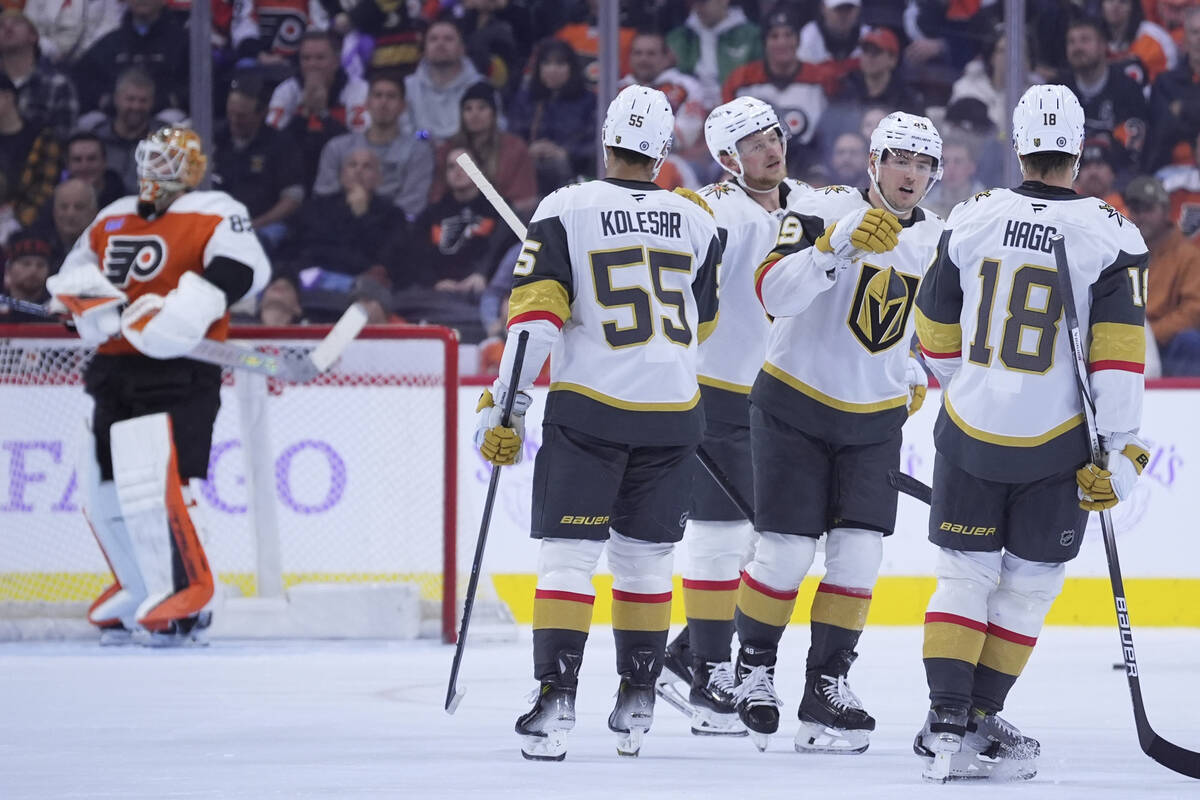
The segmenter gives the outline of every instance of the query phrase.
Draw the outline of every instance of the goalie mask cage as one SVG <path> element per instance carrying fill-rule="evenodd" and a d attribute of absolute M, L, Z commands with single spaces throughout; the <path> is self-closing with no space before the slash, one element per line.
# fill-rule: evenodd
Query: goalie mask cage
<path fill-rule="evenodd" d="M 198 524 L 218 584 L 212 636 L 410 637 L 420 634 L 454 639 L 456 622 L 457 337 L 450 329 L 429 326 L 368 327 L 330 370 L 307 384 L 290 384 L 243 370 L 225 370 L 207 480 L 191 482 Z M 65 329 L 51 325 L 0 325 L 0 492 L 0 639 L 94 636 L 85 611 L 112 578 L 84 517 L 89 497 L 80 466 L 93 401 L 83 390 L 83 371 L 93 352 Z M 327 326 L 291 328 L 237 327 L 229 340 L 288 357 L 299 357 L 328 332 Z M 496 602 L 493 614 L 503 617 L 508 609 Z"/>

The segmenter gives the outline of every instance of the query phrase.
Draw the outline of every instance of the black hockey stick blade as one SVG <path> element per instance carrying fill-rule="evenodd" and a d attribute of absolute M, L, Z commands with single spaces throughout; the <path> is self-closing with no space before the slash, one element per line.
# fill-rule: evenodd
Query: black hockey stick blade
<path fill-rule="evenodd" d="M 1139 744 L 1145 754 L 1168 769 L 1193 778 L 1200 778 L 1200 753 L 1187 750 L 1160 737 L 1149 724 L 1140 687 L 1140 673 L 1137 663 L 1113 524 L 1109 510 L 1100 511 L 1101 526 L 1114 602 Z M 1089 441 L 1091 458 L 1094 463 L 1102 463 L 1102 454 L 1089 382 L 1083 342 L 1063 235 L 1058 234 L 1050 238 L 1062 301 L 1068 337 L 1071 344 L 1078 392 Z"/>
<path fill-rule="evenodd" d="M 465 648 L 474 601 L 478 586 L 484 552 L 502 466 L 494 465 L 491 471 L 471 572 L 465 597 L 462 617 L 448 683 L 444 708 L 448 714 L 454 714 L 465 694 L 465 688 L 458 687 L 458 677 Z M 518 336 L 511 379 L 508 392 L 502 409 L 501 426 L 509 427 L 513 404 L 519 387 L 523 361 L 529 335 L 527 331 L 522 331 Z"/>
<path fill-rule="evenodd" d="M 892 488 L 915 499 L 928 505 L 931 503 L 932 492 L 931 487 L 916 478 L 898 470 L 893 469 L 888 471 L 888 481 Z"/>
<path fill-rule="evenodd" d="M 6 305 L 14 310 L 45 318 L 49 320 L 57 320 L 61 316 L 51 311 L 44 306 L 37 303 L 22 300 L 6 295 L 0 294 L 0 305 Z"/>
<path fill-rule="evenodd" d="M 747 500 L 743 498 L 728 476 L 716 461 L 704 450 L 703 446 L 698 446 L 695 455 L 705 469 L 742 515 L 753 525 L 755 520 L 754 510 Z"/>

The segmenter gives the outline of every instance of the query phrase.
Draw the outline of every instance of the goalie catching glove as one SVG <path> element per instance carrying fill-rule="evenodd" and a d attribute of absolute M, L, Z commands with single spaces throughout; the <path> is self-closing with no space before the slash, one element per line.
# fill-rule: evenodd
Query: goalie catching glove
<path fill-rule="evenodd" d="M 848 214 L 827 228 L 814 244 L 821 253 L 832 254 L 843 259 L 857 259 L 869 253 L 878 254 L 892 249 L 898 244 L 898 236 L 902 229 L 900 222 L 890 211 L 878 208 L 860 208 Z"/>
<path fill-rule="evenodd" d="M 519 463 L 523 458 L 524 418 L 533 398 L 525 392 L 518 391 L 513 401 L 509 427 L 501 424 L 504 403 L 509 389 L 497 380 L 492 390 L 485 389 L 477 406 L 477 418 L 474 442 L 485 459 L 497 466 L 507 466 Z"/>
<path fill-rule="evenodd" d="M 136 299 L 121 316 L 121 331 L 132 346 L 149 357 L 161 359 L 177 358 L 186 355 L 199 344 L 212 324 L 222 317 L 226 310 L 226 295 L 222 290 L 195 273 L 187 272 L 181 276 L 177 287 L 166 295 L 146 294 Z"/>
<path fill-rule="evenodd" d="M 1114 434 L 1107 438 L 1106 468 L 1090 462 L 1076 472 L 1081 508 L 1090 511 L 1103 511 L 1111 508 L 1129 497 L 1138 478 L 1149 462 L 1149 454 L 1143 441 L 1131 434 Z"/>
<path fill-rule="evenodd" d="M 52 297 L 49 308 L 52 313 L 70 313 L 79 336 L 84 343 L 91 346 L 98 346 L 120 332 L 120 309 L 127 299 L 125 294 L 110 283 L 102 272 L 89 266 L 81 268 L 68 268 L 47 278 L 46 285 Z"/>

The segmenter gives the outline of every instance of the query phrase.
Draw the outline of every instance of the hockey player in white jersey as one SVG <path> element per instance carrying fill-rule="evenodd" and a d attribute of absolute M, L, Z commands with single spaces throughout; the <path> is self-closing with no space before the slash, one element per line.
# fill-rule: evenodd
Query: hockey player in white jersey
<path fill-rule="evenodd" d="M 794 748 L 802 752 L 860 753 L 866 749 L 874 722 L 846 682 L 882 560 L 882 538 L 893 533 L 898 496 L 888 483 L 888 470 L 899 468 L 902 425 L 924 399 L 925 373 L 907 351 L 913 328 L 911 311 L 921 277 L 931 259 L 942 228 L 941 220 L 917 206 L 941 171 L 941 139 L 929 119 L 898 112 L 885 116 L 872 135 L 867 192 L 836 185 L 818 192 L 805 210 L 789 212 L 781 224 L 775 249 L 757 270 L 756 286 L 763 307 L 773 318 L 764 364 L 750 393 L 756 524 L 760 536 L 753 559 L 743 572 L 737 602 L 736 626 L 741 645 L 736 667 L 738 711 L 761 750 L 778 727 L 780 701 L 773 682 L 777 645 L 792 614 L 799 586 L 813 561 L 818 539 L 827 532 L 824 575 L 811 607 L 811 639 Z"/>
<path fill-rule="evenodd" d="M 554 191 L 537 208 L 514 273 L 507 342 L 499 373 L 511 380 L 516 336 L 529 332 L 519 386 L 506 386 L 502 377 L 481 397 L 476 442 L 484 456 L 497 465 L 520 460 L 529 386 L 550 354 L 551 381 L 540 448 L 535 459 L 531 536 L 541 540 L 533 620 L 534 676 L 541 682 L 535 705 L 515 723 L 525 758 L 560 760 L 566 753 L 566 734 L 574 725 L 574 698 L 594 600 L 591 576 L 603 551 L 613 575 L 612 621 L 620 683 L 608 727 L 617 734 L 619 754 L 636 756 L 653 716 L 655 683 L 662 668 L 670 617 L 674 543 L 683 538 L 695 450 L 704 429 L 696 374 L 697 346 L 711 331 L 717 315 L 717 274 L 722 250 L 711 214 L 700 201 L 663 190 L 651 183 L 668 152 L 674 120 L 667 98 L 657 90 L 633 85 L 621 91 L 608 108 L 603 131 L 608 178 Z M 498 425 L 507 392 L 517 391 L 511 428 Z"/>
<path fill-rule="evenodd" d="M 714 160 L 734 178 L 705 187 L 700 193 L 712 209 L 724 250 L 721 281 L 721 314 L 715 331 L 699 348 L 699 379 L 706 417 L 705 437 L 701 446 L 747 503 L 754 497 L 750 447 L 749 394 L 763 362 L 770 323 L 754 291 L 754 271 L 774 245 L 781 221 L 788 208 L 798 208 L 814 191 L 805 184 L 786 178 L 786 139 L 772 107 L 748 95 L 715 108 L 705 122 L 705 139 Z M 753 526 L 698 462 L 693 480 L 691 514 L 686 534 L 688 560 L 683 566 L 683 594 L 688 625 L 669 647 L 659 693 L 691 711 L 694 734 L 745 734 L 745 728 L 737 717 L 732 694 L 734 682 L 730 653 L 739 574 L 748 550 L 752 545 Z M 686 696 L 679 692 L 672 676 L 691 686 Z"/>
<path fill-rule="evenodd" d="M 932 708 L 913 748 L 927 762 L 926 777 L 1033 777 L 1040 746 L 997 715 L 1037 641 L 1045 616 L 1063 586 L 1065 563 L 1078 554 L 1089 512 L 1126 500 L 1147 460 L 1146 445 L 1137 438 L 1142 409 L 1147 249 L 1136 227 L 1104 201 L 1072 191 L 1084 134 L 1084 113 L 1071 90 L 1055 84 L 1029 88 L 1013 112 L 1013 142 L 1025 180 L 1018 188 L 985 190 L 955 207 L 918 295 L 916 325 L 923 353 L 946 389 L 935 429 L 936 455 L 929 537 L 940 548 L 936 564 L 937 587 L 926 612 L 923 654 Z M 1072 357 L 1050 238 L 1057 233 L 1064 236 L 1081 331 L 1087 341 L 1091 390 L 1107 463 L 1091 464 Z"/>

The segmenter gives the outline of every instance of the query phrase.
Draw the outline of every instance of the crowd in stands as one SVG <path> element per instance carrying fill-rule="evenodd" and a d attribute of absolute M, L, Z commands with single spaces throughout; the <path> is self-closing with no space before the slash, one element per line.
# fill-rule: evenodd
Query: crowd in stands
<path fill-rule="evenodd" d="M 153 128 L 189 118 L 189 3 L 211 3 L 215 131 L 209 155 L 212 184 L 245 204 L 273 264 L 274 280 L 258 300 L 255 320 L 272 325 L 330 321 L 354 298 L 370 305 L 374 320 L 450 324 L 469 343 L 500 335 L 516 240 L 454 159 L 467 152 L 523 218 L 554 188 L 597 174 L 598 3 L 587 0 L 0 0 L 0 244 L 4 244 L 4 294 L 36 302 L 45 300 L 44 282 L 100 207 L 136 190 L 133 148 Z M 1002 185 L 1008 160 L 1007 49 L 1002 0 L 643 0 L 621 3 L 618 44 L 621 81 L 661 88 L 677 112 L 673 151 L 657 181 L 666 188 L 699 186 L 723 177 L 704 144 L 703 123 L 712 107 L 748 93 L 773 104 L 789 137 L 789 173 L 811 184 L 865 186 L 870 132 L 884 114 L 898 109 L 931 116 L 944 138 L 944 175 L 923 204 L 940 215 L 986 187 Z M 1153 250 L 1146 310 L 1166 375 L 1200 375 L 1200 11 L 1200 0 L 1026 0 L 1024 83 L 1060 82 L 1076 92 L 1085 110 L 1087 131 L 1076 190 L 1099 198 L 1139 227 Z M 0 304 L 0 323 L 22 317 Z"/>

